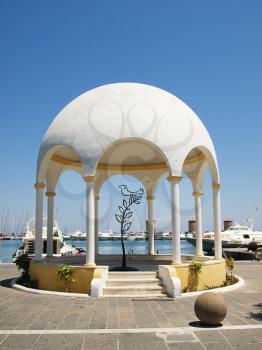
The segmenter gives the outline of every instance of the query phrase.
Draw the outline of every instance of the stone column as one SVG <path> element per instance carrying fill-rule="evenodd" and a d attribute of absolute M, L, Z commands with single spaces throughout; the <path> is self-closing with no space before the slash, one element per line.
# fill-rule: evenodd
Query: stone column
<path fill-rule="evenodd" d="M 154 196 L 150 195 L 147 196 L 148 212 L 148 230 L 149 248 L 149 253 L 150 255 L 154 255 L 155 254 L 154 241 L 154 216 L 153 212 L 154 202 Z"/>
<path fill-rule="evenodd" d="M 37 183 L 33 186 L 35 186 L 36 192 L 36 204 L 35 225 L 35 239 L 34 246 L 35 256 L 34 260 L 39 260 L 42 258 L 43 244 L 42 238 L 43 230 L 43 191 L 45 187 L 45 183 Z"/>
<path fill-rule="evenodd" d="M 47 200 L 48 201 L 47 204 L 48 205 L 47 212 L 47 255 L 48 257 L 52 257 L 53 255 L 53 238 L 54 218 L 54 198 L 56 194 L 55 192 L 46 192 Z"/>
<path fill-rule="evenodd" d="M 221 218 L 220 197 L 220 184 L 218 183 L 214 183 L 212 184 L 213 192 L 213 214 L 214 224 L 215 244 L 215 259 L 222 259 L 222 251 L 221 230 Z"/>
<path fill-rule="evenodd" d="M 86 243 L 87 247 L 86 252 L 86 266 L 90 267 L 94 267 L 95 265 L 95 199 L 94 192 L 95 180 L 95 176 L 90 175 L 88 176 L 84 176 L 84 179 L 86 183 Z"/>
<path fill-rule="evenodd" d="M 172 264 L 181 264 L 181 257 L 180 236 L 180 209 L 179 188 L 179 183 L 182 179 L 182 177 L 178 176 L 168 176 L 168 178 L 167 178 L 170 183 L 171 191 L 171 204 L 172 226 L 172 247 L 173 253 L 172 260 Z"/>
<path fill-rule="evenodd" d="M 99 241 L 98 237 L 99 227 L 99 201 L 100 197 L 101 196 L 97 195 L 95 197 L 95 250 L 96 254 L 99 254 Z"/>
<path fill-rule="evenodd" d="M 197 228 L 196 231 L 196 256 L 201 256 L 205 255 L 203 253 L 202 234 L 202 212 L 201 199 L 202 193 L 200 192 L 193 192 L 193 196 L 195 197 L 195 215 Z"/>

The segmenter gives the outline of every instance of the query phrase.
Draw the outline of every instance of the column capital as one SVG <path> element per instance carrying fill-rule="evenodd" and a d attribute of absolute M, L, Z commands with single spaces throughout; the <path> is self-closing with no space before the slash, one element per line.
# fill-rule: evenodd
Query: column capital
<path fill-rule="evenodd" d="M 45 184 L 43 183 L 35 183 L 34 185 L 35 189 L 41 189 L 45 188 Z"/>
<path fill-rule="evenodd" d="M 48 191 L 44 194 L 48 197 L 53 197 L 57 194 L 54 192 Z"/>
<path fill-rule="evenodd" d="M 212 183 L 212 188 L 215 189 L 220 189 L 220 183 Z"/>
<path fill-rule="evenodd" d="M 184 178 L 181 176 L 175 176 L 171 175 L 167 177 L 167 180 L 172 183 L 173 182 L 179 182 Z"/>
<path fill-rule="evenodd" d="M 100 198 L 99 194 L 98 196 L 97 194 L 95 197 L 95 200 L 99 200 Z"/>
<path fill-rule="evenodd" d="M 92 175 L 85 175 L 87 176 L 83 176 L 84 181 L 88 183 L 93 182 L 95 182 L 96 178 L 96 176 Z"/>
<path fill-rule="evenodd" d="M 191 194 L 195 197 L 200 197 L 204 194 L 203 193 L 196 191 L 195 191 Z"/>
<path fill-rule="evenodd" d="M 153 200 L 156 198 L 152 195 L 147 195 L 146 199 L 149 200 Z"/>

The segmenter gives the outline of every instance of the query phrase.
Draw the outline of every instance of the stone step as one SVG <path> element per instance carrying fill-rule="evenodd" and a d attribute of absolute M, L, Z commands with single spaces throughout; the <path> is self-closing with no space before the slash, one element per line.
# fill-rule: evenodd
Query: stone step
<path fill-rule="evenodd" d="M 108 298 L 124 298 L 141 299 L 148 299 L 152 300 L 159 299 L 169 299 L 167 295 L 163 293 L 161 294 L 148 294 L 144 295 L 138 294 L 132 294 L 128 295 L 122 294 L 113 294 L 115 295 L 107 294 L 103 294 L 103 297 Z"/>
<path fill-rule="evenodd" d="M 106 284 L 107 287 L 128 287 L 126 286 L 133 287 L 154 287 L 162 285 L 160 284 L 162 283 L 158 280 L 142 280 L 137 279 L 137 280 L 132 279 L 132 280 L 127 279 L 125 280 L 120 280 L 115 279 L 111 280 L 108 280 Z"/>
<path fill-rule="evenodd" d="M 108 279 L 107 282 L 107 286 L 119 286 L 117 287 L 124 286 L 132 286 L 137 285 L 146 287 L 147 286 L 156 286 L 160 285 L 160 283 L 159 279 L 155 278 L 143 278 L 145 279 L 139 278 L 135 278 L 129 279 L 127 278 L 123 279 L 115 278 L 113 279 Z"/>
<path fill-rule="evenodd" d="M 106 285 L 103 289 L 103 297 L 122 297 L 150 299 L 167 298 L 166 294 L 164 293 L 161 285 L 161 281 L 157 277 L 157 272 L 153 271 L 116 271 L 112 272 L 109 272 L 109 276 Z"/>
<path fill-rule="evenodd" d="M 157 274 L 156 272 L 146 271 L 133 271 L 131 272 L 109 272 L 109 279 L 141 279 L 152 278 L 156 278 Z"/>
<path fill-rule="evenodd" d="M 103 296 L 112 296 L 119 295 L 132 296 L 136 295 L 140 296 L 157 295 L 161 295 L 162 293 L 162 287 L 158 286 L 151 287 L 145 286 L 147 287 L 130 286 L 126 286 L 128 287 L 105 287 L 103 290 Z"/>

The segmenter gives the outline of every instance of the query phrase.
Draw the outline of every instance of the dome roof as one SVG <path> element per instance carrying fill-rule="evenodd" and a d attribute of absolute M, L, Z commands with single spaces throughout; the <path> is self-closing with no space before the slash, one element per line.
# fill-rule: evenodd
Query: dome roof
<path fill-rule="evenodd" d="M 204 125 L 193 111 L 182 101 L 170 93 L 158 88 L 144 84 L 132 83 L 117 83 L 102 86 L 91 90 L 79 96 L 66 106 L 56 117 L 47 131 L 41 145 L 38 158 L 38 172 L 44 159 L 51 151 L 55 147 L 62 145 L 68 146 L 72 151 L 70 155 L 71 159 L 80 160 L 84 167 L 86 172 L 91 174 L 95 172 L 96 166 L 99 160 L 110 146 L 120 140 L 131 139 L 139 139 L 147 141 L 158 148 L 167 162 L 171 173 L 177 175 L 181 174 L 184 159 L 196 148 L 206 151 L 208 156 L 212 157 L 216 167 L 216 156 L 212 141 Z"/>

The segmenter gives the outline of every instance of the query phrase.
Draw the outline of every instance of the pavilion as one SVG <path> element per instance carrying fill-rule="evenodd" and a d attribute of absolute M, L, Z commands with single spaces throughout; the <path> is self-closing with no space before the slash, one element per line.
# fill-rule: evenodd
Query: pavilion
<path fill-rule="evenodd" d="M 195 215 L 197 223 L 196 244 L 196 257 L 203 257 L 202 240 L 202 212 L 201 207 L 202 185 L 205 172 L 209 168 L 212 178 L 213 204 L 213 218 L 215 237 L 215 261 L 223 263 L 221 238 L 220 185 L 218 166 L 214 146 L 206 128 L 198 117 L 188 106 L 175 96 L 161 89 L 149 85 L 134 83 L 116 83 L 102 86 L 84 93 L 67 105 L 56 117 L 45 134 L 38 155 L 37 170 L 35 187 L 36 191 L 36 217 L 35 262 L 42 261 L 42 229 L 44 194 L 47 198 L 48 211 L 47 240 L 47 258 L 53 257 L 53 241 L 54 202 L 57 182 L 62 173 L 67 170 L 75 171 L 81 175 L 86 185 L 86 220 L 87 250 L 85 268 L 96 269 L 96 263 L 99 220 L 98 205 L 101 186 L 111 176 L 122 173 L 132 175 L 142 183 L 147 192 L 149 241 L 149 254 L 153 260 L 155 255 L 154 240 L 154 194 L 160 180 L 165 176 L 170 183 L 172 223 L 172 267 L 183 265 L 180 244 L 180 210 L 179 187 L 184 174 L 190 178 L 195 205 Z"/>

